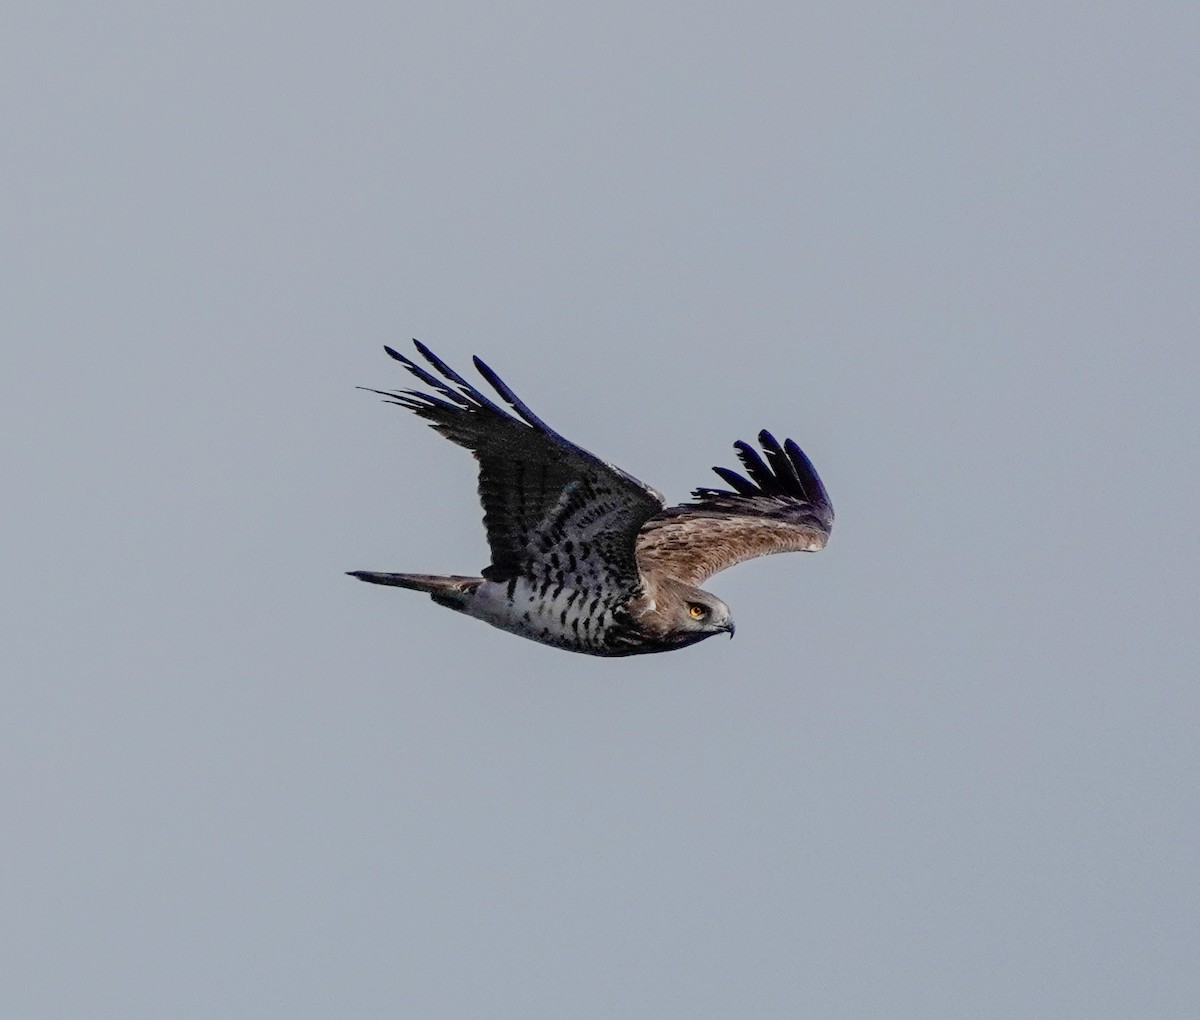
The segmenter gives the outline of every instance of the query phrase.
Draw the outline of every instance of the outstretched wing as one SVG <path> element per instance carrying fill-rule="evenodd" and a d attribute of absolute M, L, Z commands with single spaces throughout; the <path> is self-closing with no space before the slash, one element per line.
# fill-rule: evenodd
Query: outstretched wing
<path fill-rule="evenodd" d="M 488 366 L 476 356 L 474 366 L 517 416 L 509 413 L 473 386 L 415 339 L 416 350 L 442 378 L 389 347 L 386 352 L 434 392 L 371 390 L 425 418 L 436 431 L 473 452 L 479 462 L 479 491 L 493 564 L 482 572 L 489 580 L 508 581 L 522 575 L 542 575 L 544 570 L 530 568 L 534 564 L 572 571 L 586 563 L 589 572 L 601 571 L 608 581 L 632 588 L 639 578 L 634 546 L 641 525 L 665 505 L 662 496 L 636 479 L 563 438 L 539 419 Z"/>
<path fill-rule="evenodd" d="M 833 510 L 823 484 L 808 458 L 790 438 L 781 446 L 765 429 L 758 435 L 766 460 L 748 443 L 741 441 L 734 444 L 749 479 L 727 468 L 715 467 L 714 471 L 732 486 L 733 491 L 700 487 L 693 492 L 693 502 L 665 509 L 644 524 L 637 546 L 637 556 L 644 572 L 656 571 L 697 586 L 712 575 L 745 560 L 764 555 L 792 551 L 817 551 L 825 546 L 833 524 Z"/>

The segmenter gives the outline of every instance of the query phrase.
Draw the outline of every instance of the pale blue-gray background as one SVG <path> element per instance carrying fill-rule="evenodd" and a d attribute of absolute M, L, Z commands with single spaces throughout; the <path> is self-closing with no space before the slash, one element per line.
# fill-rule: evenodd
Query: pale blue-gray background
<path fill-rule="evenodd" d="M 18 3 L 3 25 L 2 357 L 4 674 L 0 707 L 0 1012 L 6 1017 L 1179 1018 L 1200 1016 L 1196 639 L 1200 16 L 1194 3 L 301 4 Z M 737 613 L 739 635 L 666 656 L 604 662 L 545 649 L 456 616 L 411 593 L 365 586 L 341 575 L 351 568 L 475 571 L 486 562 L 471 460 L 406 414 L 352 388 L 405 382 L 380 348 L 417 335 L 458 365 L 479 352 L 565 434 L 679 499 L 763 425 L 800 441 L 822 471 L 840 516 L 828 551 L 751 563 L 710 583 Z"/>

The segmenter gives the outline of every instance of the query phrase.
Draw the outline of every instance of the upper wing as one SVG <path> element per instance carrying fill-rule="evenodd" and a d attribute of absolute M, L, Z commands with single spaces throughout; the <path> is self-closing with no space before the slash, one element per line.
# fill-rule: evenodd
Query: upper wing
<path fill-rule="evenodd" d="M 610 580 L 633 586 L 639 578 L 634 546 L 641 525 L 665 505 L 661 495 L 631 476 L 564 439 L 542 422 L 478 356 L 474 366 L 519 418 L 507 412 L 456 373 L 420 342 L 413 340 L 418 352 L 446 381 L 391 348 L 384 349 L 437 395 L 414 390 L 373 391 L 427 419 L 433 428 L 456 443 L 473 451 L 479 463 L 479 488 L 492 563 L 483 573 L 489 580 L 506 581 L 528 572 L 532 561 L 545 560 L 558 569 L 574 571 L 578 562 L 601 568 Z"/>
<path fill-rule="evenodd" d="M 695 489 L 693 502 L 665 509 L 644 524 L 637 546 L 637 558 L 644 571 L 655 570 L 694 585 L 738 562 L 767 554 L 791 551 L 817 551 L 825 546 L 833 524 L 833 510 L 823 484 L 808 458 L 790 438 L 782 446 L 764 429 L 758 437 L 767 461 L 748 443 L 740 441 L 734 445 L 750 479 L 722 466 L 713 468 L 735 491 L 706 488 Z"/>

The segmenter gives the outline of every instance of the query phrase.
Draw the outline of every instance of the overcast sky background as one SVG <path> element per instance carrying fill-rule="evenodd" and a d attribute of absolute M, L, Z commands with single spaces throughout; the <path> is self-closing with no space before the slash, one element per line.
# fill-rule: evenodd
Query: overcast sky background
<path fill-rule="evenodd" d="M 0 1013 L 7 1017 L 1168 1018 L 1200 1016 L 1197 683 L 1200 13 L 1194 3 L 404 4 L 43 2 L 10 9 L 3 32 L 2 355 L 4 681 L 0 687 Z M 605 661 L 550 650 L 341 572 L 357 568 L 475 572 L 487 562 L 470 458 L 409 415 L 353 388 L 407 382 L 380 348 L 414 335 L 462 368 L 478 352 L 555 428 L 679 500 L 763 426 L 798 440 L 823 474 L 839 517 L 825 553 L 758 560 L 709 582 L 737 615 L 738 635 L 667 655 Z"/>

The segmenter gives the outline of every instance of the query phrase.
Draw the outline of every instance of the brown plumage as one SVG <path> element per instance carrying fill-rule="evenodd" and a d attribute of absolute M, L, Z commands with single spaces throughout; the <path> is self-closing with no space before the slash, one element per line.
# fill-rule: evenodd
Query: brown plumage
<path fill-rule="evenodd" d="M 834 520 L 831 503 L 811 462 L 790 438 L 782 446 L 765 430 L 758 437 L 765 458 L 745 441 L 734 444 L 748 477 L 721 466 L 713 469 L 732 489 L 695 489 L 692 502 L 668 508 L 659 492 L 566 440 L 538 418 L 489 367 L 475 357 L 474 366 L 515 414 L 499 406 L 415 340 L 416 349 L 438 375 L 388 347 L 385 351 L 434 392 L 371 390 L 425 418 L 440 434 L 473 451 L 479 463 L 479 489 L 492 561 L 477 577 L 351 571 L 360 580 L 429 592 L 435 602 L 541 643 L 594 655 L 617 656 L 671 650 L 735 629 L 727 605 L 696 586 L 715 573 L 749 558 L 780 552 L 820 550 L 826 543 Z"/>

